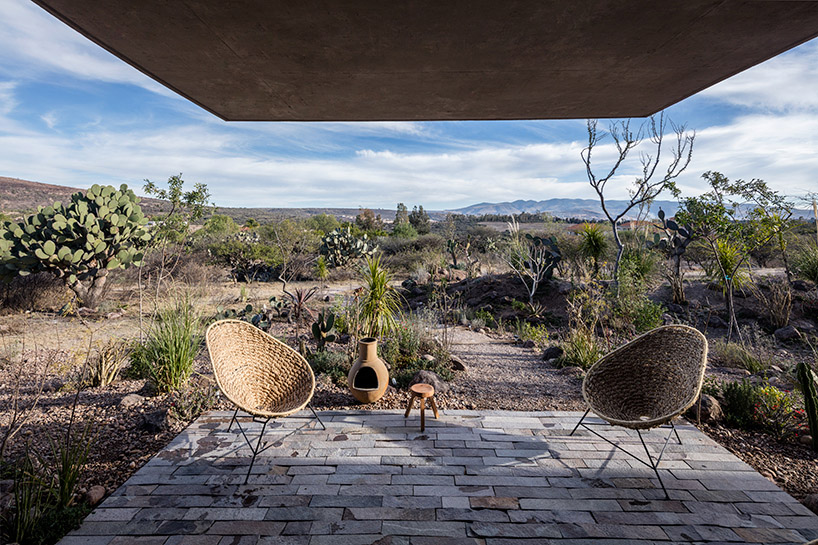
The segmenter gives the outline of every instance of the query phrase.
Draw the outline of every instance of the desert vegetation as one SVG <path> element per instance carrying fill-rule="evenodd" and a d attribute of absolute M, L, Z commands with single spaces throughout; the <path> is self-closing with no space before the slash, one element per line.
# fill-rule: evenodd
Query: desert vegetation
<path fill-rule="evenodd" d="M 467 330 L 485 340 L 538 356 L 536 365 L 573 392 L 558 405 L 545 399 L 509 399 L 507 408 L 581 408 L 578 394 L 583 372 L 604 354 L 658 325 L 688 323 L 708 335 L 711 350 L 701 412 L 689 415 L 704 429 L 800 498 L 818 487 L 815 465 L 818 436 L 816 408 L 816 324 L 818 320 L 818 245 L 814 222 L 791 218 L 792 204 L 761 181 L 731 181 L 717 171 L 703 174 L 712 190 L 698 197 L 680 196 L 680 211 L 672 218 L 650 203 L 686 165 L 693 139 L 678 127 L 674 163 L 631 201 L 641 220 L 626 223 L 612 210 L 605 223 L 561 220 L 542 213 L 500 218 L 449 215 L 434 222 L 422 206 L 398 203 L 392 223 L 365 208 L 352 220 L 329 215 L 265 218 L 229 215 L 212 207 L 206 186 L 171 176 L 166 185 L 148 182 L 144 191 L 167 204 L 160 213 L 144 214 L 132 188 L 97 186 L 72 196 L 68 204 L 55 203 L 6 219 L 0 227 L 0 260 L 3 266 L 0 370 L 2 515 L 5 539 L 22 543 L 52 543 L 178 431 L 203 411 L 224 405 L 212 380 L 202 339 L 206 325 L 222 318 L 242 319 L 286 342 L 305 357 L 318 377 L 315 406 L 342 408 L 358 404 L 346 391 L 346 379 L 360 337 L 378 337 L 381 357 L 390 365 L 391 389 L 375 407 L 402 407 L 404 390 L 419 371 L 454 386 L 469 377 L 468 362 L 458 357 L 454 333 Z M 480 407 L 481 391 L 473 391 L 467 402 L 456 390 L 438 401 L 445 408 Z M 630 151 L 635 135 L 621 126 L 622 154 Z M 606 180 L 592 177 L 602 199 Z M 469 388 L 493 388 L 470 377 Z M 655 125 L 646 133 L 656 144 Z"/>

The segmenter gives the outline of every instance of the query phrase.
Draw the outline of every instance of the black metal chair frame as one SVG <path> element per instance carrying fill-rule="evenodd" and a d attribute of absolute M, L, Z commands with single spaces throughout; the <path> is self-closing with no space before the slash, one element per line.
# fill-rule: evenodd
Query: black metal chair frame
<path fill-rule="evenodd" d="M 669 427 L 665 425 L 657 427 L 664 428 L 671 428 L 658 456 L 654 459 L 649 450 L 644 440 L 640 429 L 636 429 L 638 436 L 647 456 L 647 461 L 640 458 L 613 441 L 589 427 L 590 425 L 605 426 L 614 426 L 614 424 L 608 423 L 585 423 L 584 421 L 592 409 L 588 408 L 569 435 L 573 436 L 577 429 L 581 426 L 588 431 L 653 470 L 665 495 L 665 499 L 669 500 L 670 497 L 659 473 L 658 467 L 666 448 L 670 441 L 671 437 L 675 434 L 679 444 L 683 444 L 674 425 L 672 419 L 669 423 Z"/>
<path fill-rule="evenodd" d="M 234 421 L 252 453 L 251 461 L 243 484 L 247 484 L 253 468 L 257 456 L 271 447 L 276 445 L 279 441 L 270 443 L 265 441 L 262 446 L 262 439 L 269 423 L 276 419 L 272 417 L 267 418 L 248 414 L 252 422 L 262 424 L 262 428 L 256 440 L 248 436 L 249 428 L 246 432 L 242 426 L 238 415 L 239 409 L 238 406 L 234 412 L 227 430 L 229 433 L 232 429 Z M 311 405 L 312 404 L 306 404 L 324 431 L 326 427 Z M 308 423 L 303 426 L 295 429 L 292 433 L 299 431 L 310 424 Z"/>

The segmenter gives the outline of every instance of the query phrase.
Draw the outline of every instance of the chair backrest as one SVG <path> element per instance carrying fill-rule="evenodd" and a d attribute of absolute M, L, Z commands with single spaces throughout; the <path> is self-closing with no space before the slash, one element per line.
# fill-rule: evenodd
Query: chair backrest
<path fill-rule="evenodd" d="M 613 423 L 645 428 L 659 425 L 682 413 L 694 403 L 700 393 L 707 361 L 708 344 L 703 334 L 694 328 L 682 325 L 671 325 L 660 327 L 640 336 L 602 358 L 589 370 L 583 383 L 583 395 L 593 410 Z"/>
<path fill-rule="evenodd" d="M 314 375 L 310 366 L 298 352 L 247 322 L 236 320 L 222 320 L 212 324 L 206 331 L 206 341 L 216 381 L 223 394 L 243 411 L 262 416 L 284 416 L 303 409 L 313 395 L 315 384 Z"/>

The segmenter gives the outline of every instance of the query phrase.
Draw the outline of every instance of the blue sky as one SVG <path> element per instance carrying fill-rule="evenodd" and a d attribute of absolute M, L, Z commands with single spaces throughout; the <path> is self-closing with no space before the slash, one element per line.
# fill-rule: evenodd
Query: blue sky
<path fill-rule="evenodd" d="M 398 201 L 433 209 L 451 209 L 485 201 L 592 196 L 579 155 L 586 138 L 585 121 L 322 123 L 226 123 L 186 101 L 98 47 L 26 0 L 0 0 L 0 169 L 0 175 L 84 188 L 94 183 L 126 184 L 140 188 L 145 178 L 160 182 L 181 171 L 186 182 L 206 182 L 217 205 L 280 207 L 331 206 L 393 208 Z M 716 169 L 731 178 L 762 178 L 779 191 L 795 196 L 818 190 L 818 41 L 814 40 L 714 86 L 666 110 L 670 118 L 697 131 L 693 162 L 678 182 L 686 196 L 702 191 L 701 172 Z M 639 165 L 634 160 L 610 186 L 611 197 L 625 197 Z M 611 155 L 610 145 L 598 151 L 601 166 Z"/>

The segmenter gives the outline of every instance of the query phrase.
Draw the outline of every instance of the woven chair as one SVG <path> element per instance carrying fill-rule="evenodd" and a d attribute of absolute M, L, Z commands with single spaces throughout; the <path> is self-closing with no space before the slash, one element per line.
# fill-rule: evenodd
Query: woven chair
<path fill-rule="evenodd" d="M 253 454 L 245 481 L 246 485 L 258 454 L 269 448 L 273 444 L 262 445 L 262 438 L 269 422 L 276 418 L 285 417 L 300 411 L 306 407 L 310 409 L 322 428 L 326 429 L 318 416 L 309 404 L 314 393 L 315 379 L 311 368 L 307 362 L 298 352 L 247 322 L 236 320 L 222 320 L 214 323 L 206 330 L 206 342 L 216 381 L 223 395 L 237 407 L 227 430 L 229 431 L 235 422 Z M 238 418 L 239 411 L 246 413 L 255 421 L 262 424 L 261 431 L 254 445 Z"/>
<path fill-rule="evenodd" d="M 572 436 L 580 426 L 653 469 L 667 498 L 670 498 L 658 472 L 658 465 L 670 439 L 674 433 L 680 445 L 681 441 L 672 420 L 691 407 L 699 397 L 706 366 L 708 346 L 706 338 L 696 328 L 680 325 L 670 325 L 654 329 L 601 358 L 589 369 L 583 382 L 582 392 L 588 408 L 571 433 Z M 610 424 L 636 430 L 648 458 L 646 462 L 595 431 L 584 420 L 591 411 Z M 671 430 L 658 457 L 654 460 L 641 434 L 641 430 L 659 427 L 669 423 Z"/>

